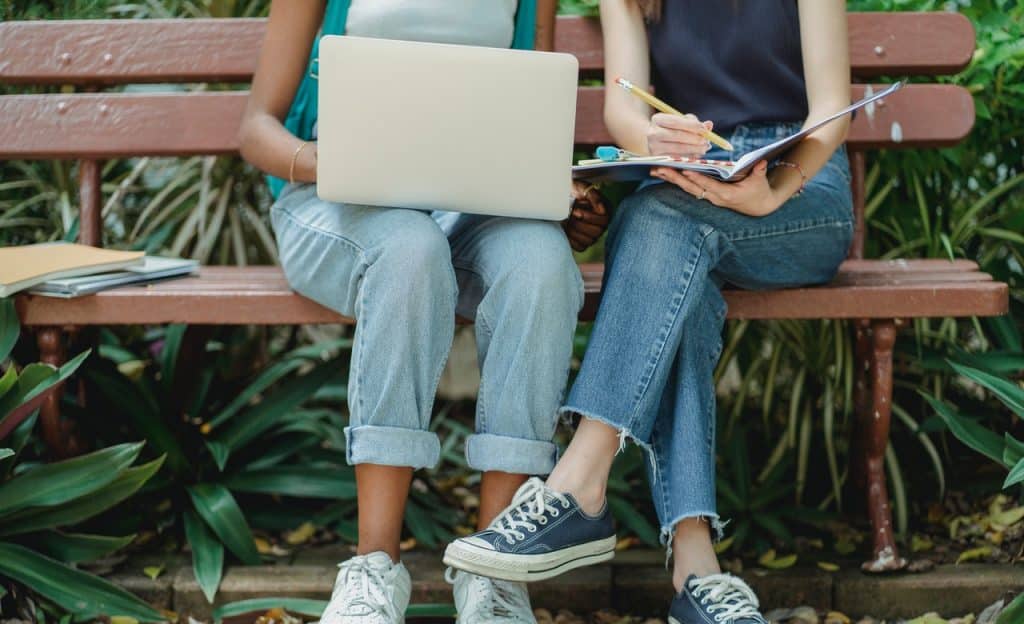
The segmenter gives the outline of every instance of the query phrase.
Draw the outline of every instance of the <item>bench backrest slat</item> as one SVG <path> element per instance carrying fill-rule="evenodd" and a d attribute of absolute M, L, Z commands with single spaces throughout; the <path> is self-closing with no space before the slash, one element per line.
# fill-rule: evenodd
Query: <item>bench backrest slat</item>
<path fill-rule="evenodd" d="M 0 23 L 0 83 L 23 84 L 112 84 L 162 82 L 248 82 L 252 76 L 265 29 L 264 19 L 172 19 L 160 20 L 81 21 Z M 855 77 L 907 74 L 934 75 L 955 73 L 967 65 L 974 50 L 974 28 L 964 16 L 954 13 L 850 13 L 849 18 L 851 69 Z M 563 16 L 558 19 L 555 35 L 555 49 L 577 55 L 583 71 L 592 74 L 604 68 L 600 25 L 596 19 Z"/>
<path fill-rule="evenodd" d="M 973 26 L 967 18 L 957 13 L 939 12 L 919 13 L 915 12 L 889 13 L 848 13 L 851 71 L 856 78 L 868 78 L 883 75 L 943 75 L 957 73 L 970 63 L 975 47 L 975 35 Z M 555 46 L 556 51 L 572 53 L 579 58 L 582 71 L 589 74 L 599 73 L 604 67 L 601 27 L 598 20 L 573 17 L 560 17 L 557 23 Z"/>
<path fill-rule="evenodd" d="M 22 95 L 0 97 L 0 158 L 51 159 L 84 157 L 101 159 L 129 156 L 225 154 L 237 152 L 236 133 L 245 103 L 247 91 L 205 93 Z M 955 145 L 970 131 L 974 114 L 972 97 L 963 89 L 950 85 L 909 85 L 881 105 L 855 118 L 847 145 L 853 150 L 895 145 L 894 135 L 902 147 L 931 147 Z M 579 93 L 576 143 L 589 146 L 613 142 L 602 121 L 603 93 L 601 87 L 583 87 Z M 866 86 L 856 84 L 852 97 L 861 98 Z"/>

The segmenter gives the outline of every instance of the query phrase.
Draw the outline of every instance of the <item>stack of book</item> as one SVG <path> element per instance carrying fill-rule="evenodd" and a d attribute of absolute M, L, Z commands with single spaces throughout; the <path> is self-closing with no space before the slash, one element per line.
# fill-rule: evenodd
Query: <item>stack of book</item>
<path fill-rule="evenodd" d="M 63 242 L 0 248 L 0 299 L 22 291 L 50 297 L 73 298 L 117 287 L 143 285 L 196 273 L 200 264 L 195 260 L 146 256 L 143 252 L 111 250 Z"/>

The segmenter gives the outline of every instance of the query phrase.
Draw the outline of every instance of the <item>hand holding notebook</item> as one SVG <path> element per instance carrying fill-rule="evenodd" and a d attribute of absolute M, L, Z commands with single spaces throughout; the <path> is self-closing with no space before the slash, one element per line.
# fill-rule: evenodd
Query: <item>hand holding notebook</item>
<path fill-rule="evenodd" d="M 734 182 L 744 179 L 756 164 L 762 160 L 772 161 L 789 151 L 796 143 L 823 126 L 891 94 L 902 86 L 903 82 L 897 82 L 880 92 L 867 97 L 822 120 L 807 126 L 798 132 L 773 143 L 747 153 L 734 161 L 711 160 L 698 158 L 635 155 L 613 147 L 603 147 L 598 150 L 598 159 L 584 160 L 572 168 L 573 178 L 583 180 L 634 181 L 648 179 L 650 167 L 667 167 L 698 172 L 725 182 Z"/>

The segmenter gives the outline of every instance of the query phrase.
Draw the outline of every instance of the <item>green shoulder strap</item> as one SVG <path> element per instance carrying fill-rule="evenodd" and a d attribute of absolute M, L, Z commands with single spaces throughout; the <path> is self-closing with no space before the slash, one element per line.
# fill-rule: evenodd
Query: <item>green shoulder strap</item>
<path fill-rule="evenodd" d="M 316 74 L 320 38 L 318 36 L 312 47 L 307 72 L 297 90 L 289 111 L 284 122 L 285 127 L 300 139 L 309 141 L 312 137 L 313 128 L 318 116 L 318 86 Z M 533 49 L 537 9 L 536 0 L 519 0 L 515 29 L 512 47 L 516 49 Z M 346 29 L 347 17 L 352 0 L 328 0 L 320 35 L 343 35 Z M 276 199 L 287 182 L 276 177 L 268 176 L 268 183 L 272 194 Z"/>

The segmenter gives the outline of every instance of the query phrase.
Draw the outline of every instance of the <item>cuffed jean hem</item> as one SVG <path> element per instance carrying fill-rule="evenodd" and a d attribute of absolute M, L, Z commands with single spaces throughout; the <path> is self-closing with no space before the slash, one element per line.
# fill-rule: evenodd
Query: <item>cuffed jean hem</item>
<path fill-rule="evenodd" d="M 418 468 L 433 468 L 439 463 L 441 450 L 439 440 L 436 434 L 428 431 L 382 426 L 362 425 L 343 429 L 346 439 L 346 457 L 349 465 L 366 464 Z"/>
<path fill-rule="evenodd" d="M 466 457 L 469 467 L 482 472 L 497 471 L 515 474 L 538 475 L 547 475 L 553 470 L 558 458 L 558 447 L 551 442 L 511 437 L 485 433 L 468 436 L 466 443 Z"/>
<path fill-rule="evenodd" d="M 712 531 L 712 542 L 716 544 L 721 541 L 724 536 L 724 528 L 729 521 L 722 521 L 717 513 L 704 511 L 706 512 L 690 512 L 681 514 L 675 517 L 672 521 L 661 528 L 660 535 L 660 542 L 666 548 L 665 565 L 667 569 L 673 554 L 673 543 L 677 527 L 680 522 L 688 519 L 697 518 L 709 524 Z"/>

